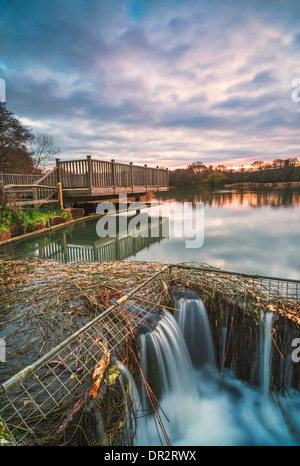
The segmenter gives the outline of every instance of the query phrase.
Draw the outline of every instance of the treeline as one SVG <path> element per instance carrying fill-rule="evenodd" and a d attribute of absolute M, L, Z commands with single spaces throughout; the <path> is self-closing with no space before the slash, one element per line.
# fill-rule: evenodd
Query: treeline
<path fill-rule="evenodd" d="M 46 133 L 33 133 L 31 129 L 25 126 L 15 114 L 7 108 L 5 103 L 0 103 L 0 172 L 7 173 L 19 173 L 30 174 L 35 173 L 39 174 L 47 165 L 54 155 L 61 151 L 54 143 L 53 137 Z"/>
<path fill-rule="evenodd" d="M 271 183 L 294 182 L 300 182 L 300 165 L 297 164 L 297 158 L 283 160 L 277 159 L 271 163 L 256 165 L 257 161 L 248 169 L 242 167 L 238 170 L 227 169 L 223 166 L 215 168 L 212 166 L 206 167 L 203 165 L 192 164 L 185 169 L 170 170 L 170 186 L 224 186 L 225 184 L 246 183 Z"/>

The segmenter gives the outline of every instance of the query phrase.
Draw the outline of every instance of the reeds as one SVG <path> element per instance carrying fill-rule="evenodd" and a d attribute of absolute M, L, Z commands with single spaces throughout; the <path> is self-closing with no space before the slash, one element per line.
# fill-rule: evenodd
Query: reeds
<path fill-rule="evenodd" d="M 208 270 L 180 269 L 175 266 L 156 279 L 148 282 L 149 278 L 162 269 L 162 263 L 133 262 L 129 261 L 84 264 L 75 262 L 66 264 L 38 259 L 27 260 L 8 257 L 0 261 L 0 337 L 5 339 L 7 351 L 7 363 L 0 366 L 0 385 L 27 365 L 33 364 L 54 348 L 116 303 L 116 307 L 104 318 L 100 320 L 86 340 L 79 336 L 71 346 L 65 359 L 52 358 L 44 368 L 34 374 L 38 383 L 54 379 L 63 384 L 60 394 L 62 401 L 57 400 L 42 423 L 37 409 L 24 398 L 20 410 L 26 410 L 27 424 L 37 426 L 25 441 L 31 444 L 98 444 L 102 442 L 93 432 L 99 422 L 97 417 L 101 411 L 106 434 L 105 441 L 111 444 L 122 444 L 125 435 L 132 440 L 134 436 L 136 414 L 129 399 L 125 400 L 117 376 L 115 384 L 109 383 L 109 371 L 116 359 L 123 362 L 135 378 L 140 378 L 144 384 L 151 408 L 159 430 L 168 445 L 169 441 L 164 425 L 160 407 L 143 374 L 139 359 L 138 336 L 141 326 L 150 315 L 147 327 L 155 326 L 161 310 L 166 307 L 170 312 L 176 311 L 170 293 L 172 289 L 189 288 L 198 292 L 206 303 L 215 310 L 215 319 L 222 310 L 218 304 L 225 302 L 238 309 L 256 325 L 260 311 L 266 308 L 298 320 L 299 306 L 291 301 L 281 300 L 279 294 L 271 296 L 265 283 L 232 274 L 219 274 L 212 267 Z M 130 416 L 130 437 L 124 431 L 125 419 Z M 63 367 L 62 362 L 69 362 L 76 353 L 77 357 L 76 363 Z M 70 396 L 65 396 L 65 387 L 70 390 Z M 130 299 L 123 300 L 124 295 L 130 295 Z M 137 287 L 145 282 L 143 289 Z M 113 407 L 118 407 L 116 414 Z"/>
<path fill-rule="evenodd" d="M 28 365 L 37 362 L 54 347 L 67 339 L 127 293 L 159 270 L 160 266 L 150 266 L 145 263 L 112 263 L 83 265 L 78 263 L 63 264 L 39 259 L 29 261 L 8 259 L 1 261 L 0 292 L 1 310 L 0 314 L 1 334 L 5 340 L 7 351 L 7 363 L 0 368 L 0 383 L 4 382 Z M 32 374 L 36 381 L 32 385 L 28 401 L 19 397 L 17 411 L 27 418 L 26 425 L 37 426 L 33 430 L 34 435 L 26 433 L 26 443 L 35 444 L 73 444 L 78 441 L 90 445 L 89 435 L 82 423 L 87 410 L 92 410 L 91 405 L 101 405 L 102 412 L 109 412 L 109 404 L 106 405 L 103 397 L 107 387 L 105 376 L 112 360 L 117 357 L 124 361 L 131 372 L 138 377 L 139 369 L 133 354 L 139 354 L 136 346 L 138 325 L 154 307 L 154 291 L 158 293 L 158 301 L 162 303 L 162 293 L 156 282 L 155 290 L 152 283 L 143 290 L 143 296 L 152 296 L 150 309 L 148 303 L 143 306 L 143 311 L 132 302 L 118 307 L 99 323 L 98 327 L 86 337 L 79 338 L 68 348 L 69 354 L 64 354 L 47 362 L 44 367 Z M 113 431 L 123 423 L 116 420 L 111 424 L 111 418 L 106 424 L 109 442 L 121 441 L 121 434 Z M 45 386 L 46 393 L 36 401 L 36 384 Z M 47 422 L 41 421 L 38 406 L 40 402 L 43 407 L 43 417 L 47 412 Z M 112 393 L 119 399 L 118 389 L 110 387 L 110 398 L 114 399 Z M 6 418 L 12 416 L 9 405 L 6 409 Z M 18 436 L 22 426 L 16 432 L 14 439 L 18 442 Z M 108 346 L 105 345 L 104 335 L 108 335 Z M 55 381 L 62 386 L 61 390 L 56 389 Z M 76 366 L 71 360 L 76 353 Z M 97 443 L 100 439 L 94 439 L 92 434 L 92 442 Z M 53 398 L 52 392 L 56 393 L 56 402 Z M 11 417 L 11 423 L 19 423 Z M 123 415 L 120 407 L 120 420 Z"/>

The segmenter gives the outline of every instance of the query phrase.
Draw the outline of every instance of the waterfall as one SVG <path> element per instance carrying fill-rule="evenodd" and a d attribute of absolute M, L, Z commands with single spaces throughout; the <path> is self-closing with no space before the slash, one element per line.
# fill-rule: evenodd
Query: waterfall
<path fill-rule="evenodd" d="M 175 313 L 175 317 L 182 332 L 194 367 L 200 367 L 204 364 L 215 365 L 215 358 L 210 326 L 205 306 L 201 299 L 197 298 L 192 298 L 182 297 L 177 301 L 176 306 L 180 311 Z"/>
<path fill-rule="evenodd" d="M 270 383 L 270 362 L 272 346 L 272 329 L 274 316 L 273 312 L 268 311 L 261 314 L 261 330 L 260 353 L 260 384 L 264 397 L 268 396 L 269 389 Z"/>
<path fill-rule="evenodd" d="M 195 414 L 193 402 L 197 400 L 199 395 L 195 376 L 187 348 L 182 334 L 175 319 L 169 312 L 164 311 L 156 329 L 140 336 L 141 346 L 141 361 L 144 375 L 159 403 L 158 409 L 162 418 L 163 423 L 167 428 L 168 433 L 173 440 L 181 436 L 188 422 Z M 144 445 L 152 444 L 154 437 L 158 441 L 156 425 L 152 414 L 141 419 L 136 443 Z M 145 413 L 151 411 L 147 399 L 146 390 L 142 387 L 142 405 Z"/>
<path fill-rule="evenodd" d="M 146 378 L 150 384 L 158 399 L 162 399 L 166 394 L 173 393 L 184 395 L 193 395 L 197 393 L 197 388 L 191 362 L 184 339 L 176 321 L 170 313 L 165 311 L 155 330 L 140 336 L 141 340 L 141 361 L 144 373 Z"/>
<path fill-rule="evenodd" d="M 300 440 L 292 431 L 291 427 L 300 430 L 300 395 L 293 399 L 280 397 L 281 406 L 274 402 L 272 398 L 266 398 L 270 383 L 270 365 L 272 346 L 272 337 L 273 313 L 265 313 L 261 316 L 258 345 L 258 367 L 260 375 L 260 388 L 253 387 L 237 379 L 232 371 L 225 370 L 221 376 L 216 365 L 209 323 L 205 308 L 201 300 L 189 296 L 178 299 L 176 306 L 179 310 L 174 316 L 165 310 L 154 326 L 150 326 L 148 332 L 144 331 L 140 334 L 141 352 L 141 362 L 144 375 L 159 403 L 157 409 L 172 446 L 197 445 L 299 445 Z M 133 445 L 153 446 L 166 445 L 166 440 L 147 400 L 146 393 L 142 383 L 139 391 L 141 405 L 139 411 L 141 415 L 137 417 L 137 432 Z"/>

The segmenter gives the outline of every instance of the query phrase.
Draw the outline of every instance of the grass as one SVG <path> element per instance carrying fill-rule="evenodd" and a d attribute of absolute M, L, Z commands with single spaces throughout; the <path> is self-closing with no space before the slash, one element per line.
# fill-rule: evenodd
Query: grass
<path fill-rule="evenodd" d="M 42 227 L 46 227 L 50 225 L 50 221 L 51 217 L 59 216 L 65 219 L 71 216 L 70 211 L 63 210 L 57 207 L 50 206 L 46 206 L 42 207 L 37 211 L 33 209 L 28 208 L 22 210 L 14 206 L 5 206 L 0 215 L 0 235 L 5 231 L 9 230 L 10 227 L 15 225 L 15 226 L 19 227 L 20 233 L 28 233 L 36 230 Z"/>

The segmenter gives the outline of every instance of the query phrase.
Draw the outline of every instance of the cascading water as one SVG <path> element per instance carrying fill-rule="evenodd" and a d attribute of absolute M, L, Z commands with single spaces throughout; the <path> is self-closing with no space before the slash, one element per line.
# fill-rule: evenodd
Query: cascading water
<path fill-rule="evenodd" d="M 200 300 L 183 298 L 176 303 L 179 311 L 175 318 L 165 310 L 156 328 L 140 336 L 142 366 L 145 377 L 159 401 L 161 417 L 172 446 L 181 445 L 299 445 L 300 441 L 295 432 L 300 430 L 300 397 L 298 393 L 292 398 L 280 398 L 280 405 L 263 396 L 269 385 L 269 365 L 272 341 L 271 337 L 272 325 L 272 315 L 266 315 L 264 333 L 261 343 L 262 384 L 260 388 L 253 387 L 235 378 L 233 374 L 225 369 L 221 377 L 215 363 L 211 333 L 205 307 Z M 152 414 L 145 415 L 150 410 L 145 391 L 141 389 L 141 407 L 137 415 L 139 419 L 135 445 L 158 445 L 165 444 L 164 438 L 158 434 L 159 430 Z"/>
<path fill-rule="evenodd" d="M 261 333 L 260 356 L 260 364 L 261 368 L 260 375 L 260 385 L 262 388 L 263 395 L 266 397 L 268 395 L 270 382 L 270 361 L 272 345 L 272 328 L 274 317 L 273 312 L 268 311 L 261 314 Z"/>
<path fill-rule="evenodd" d="M 133 440 L 133 434 L 135 430 L 136 419 L 135 418 L 135 413 L 138 413 L 141 407 L 141 403 L 140 396 L 137 389 L 136 385 L 131 374 L 124 364 L 119 361 L 117 363 L 121 376 L 119 380 L 120 381 L 122 392 L 123 390 L 124 401 L 127 413 L 124 427 L 125 437 L 127 441 L 127 445 L 132 444 Z M 132 406 L 128 406 L 130 402 Z"/>
<path fill-rule="evenodd" d="M 171 417 L 172 421 L 169 425 L 170 435 L 174 439 L 180 436 L 188 421 L 188 416 L 192 414 L 193 406 L 193 400 L 198 397 L 198 389 L 190 358 L 181 332 L 173 316 L 169 313 L 165 311 L 155 330 L 149 332 L 141 336 L 141 361 L 144 375 L 167 418 Z M 138 435 L 137 444 L 149 444 L 153 445 L 153 439 L 156 435 L 156 427 L 153 418 L 143 418 L 142 424 L 143 430 L 145 435 Z M 145 412 L 150 409 L 145 389 L 143 387 L 142 392 L 142 405 Z"/>
<path fill-rule="evenodd" d="M 215 360 L 214 351 L 209 322 L 205 306 L 201 299 L 182 297 L 176 302 L 176 306 L 180 311 L 175 313 L 175 317 L 182 332 L 194 367 L 199 367 L 205 364 L 215 365 Z"/>

